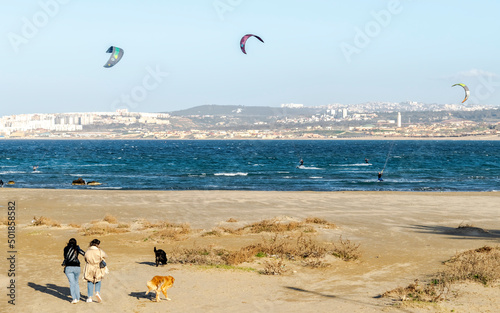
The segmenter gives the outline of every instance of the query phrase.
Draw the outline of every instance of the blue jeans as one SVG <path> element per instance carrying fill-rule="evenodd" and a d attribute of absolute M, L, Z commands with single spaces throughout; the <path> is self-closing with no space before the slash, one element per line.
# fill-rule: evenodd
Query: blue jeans
<path fill-rule="evenodd" d="M 95 293 L 100 292 L 101 285 L 101 281 L 95 283 L 95 284 L 89 281 L 87 282 L 88 296 L 89 298 L 93 296 L 94 284 L 95 286 Z"/>
<path fill-rule="evenodd" d="M 80 273 L 80 267 L 78 266 L 67 266 L 65 269 L 65 273 L 69 281 L 70 285 L 70 293 L 73 300 L 80 300 L 80 294 L 79 281 L 78 281 Z"/>

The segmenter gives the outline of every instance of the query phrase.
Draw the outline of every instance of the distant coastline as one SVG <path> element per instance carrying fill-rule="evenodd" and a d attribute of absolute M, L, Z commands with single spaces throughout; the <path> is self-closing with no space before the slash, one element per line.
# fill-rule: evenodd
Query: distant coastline
<path fill-rule="evenodd" d="M 439 137 L 432 137 L 428 136 L 424 137 L 394 137 L 390 136 L 388 137 L 378 136 L 356 137 L 330 138 L 202 138 L 204 139 L 196 138 L 132 138 L 123 137 L 111 138 L 99 138 L 95 137 L 81 138 L 70 137 L 72 138 L 49 137 L 51 138 L 35 137 L 5 138 L 0 137 L 0 140 L 5 140 L 9 141 L 18 140 L 38 140 L 42 141 L 49 140 L 93 140 L 102 141 L 125 140 L 152 141 L 231 141 L 250 141 L 254 140 L 259 141 L 288 141 L 292 140 L 303 141 L 343 141 L 354 140 L 358 141 L 381 140 L 385 141 L 392 140 L 398 141 L 405 140 L 434 140 L 447 141 L 451 140 L 456 141 L 496 141 L 500 140 L 500 135 L 482 135 L 478 136 L 461 136 Z"/>

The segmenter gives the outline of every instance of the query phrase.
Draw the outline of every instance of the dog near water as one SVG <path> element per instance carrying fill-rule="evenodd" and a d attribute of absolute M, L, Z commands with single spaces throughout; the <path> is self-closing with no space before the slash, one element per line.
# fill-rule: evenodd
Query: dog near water
<path fill-rule="evenodd" d="M 171 300 L 167 295 L 167 289 L 171 287 L 172 287 L 173 284 L 175 279 L 171 276 L 154 276 L 151 280 L 147 282 L 148 292 L 147 290 L 146 295 L 151 291 L 155 291 L 156 293 L 156 302 L 160 302 L 160 292 L 162 292 L 166 298 L 166 300 Z"/>
<path fill-rule="evenodd" d="M 166 254 L 164 250 L 160 249 L 157 250 L 155 246 L 154 248 L 155 258 L 156 268 L 160 264 L 164 265 L 167 264 L 167 258 Z"/>

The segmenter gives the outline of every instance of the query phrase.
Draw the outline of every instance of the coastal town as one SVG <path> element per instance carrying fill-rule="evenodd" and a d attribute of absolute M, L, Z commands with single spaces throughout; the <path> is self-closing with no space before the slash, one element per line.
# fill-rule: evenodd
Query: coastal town
<path fill-rule="evenodd" d="M 376 102 L 353 105 L 332 104 L 327 106 L 307 107 L 301 104 L 283 104 L 279 107 L 257 107 L 210 105 L 201 106 L 181 111 L 158 113 L 130 112 L 126 109 L 119 109 L 114 112 L 96 112 L 21 114 L 0 117 L 0 138 L 5 139 L 341 139 L 372 138 L 376 137 L 393 138 L 437 138 L 478 137 L 483 136 L 500 137 L 500 107 L 488 106 L 476 106 L 425 104 L 408 101 L 401 103 Z"/>

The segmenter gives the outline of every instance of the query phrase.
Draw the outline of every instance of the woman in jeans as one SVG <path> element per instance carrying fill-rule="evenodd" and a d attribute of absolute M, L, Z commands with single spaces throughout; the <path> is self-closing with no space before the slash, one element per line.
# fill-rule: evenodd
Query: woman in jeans
<path fill-rule="evenodd" d="M 77 244 L 77 239 L 71 238 L 68 243 L 64 250 L 64 261 L 63 263 L 65 267 L 64 271 L 69 281 L 70 285 L 70 292 L 72 299 L 73 299 L 71 303 L 74 304 L 78 303 L 80 299 L 80 292 L 78 279 L 80 274 L 80 263 L 78 259 L 79 254 L 85 255 L 85 253 Z"/>
<path fill-rule="evenodd" d="M 92 302 L 92 297 L 95 287 L 95 296 L 98 302 L 102 301 L 101 294 L 100 296 L 101 281 L 105 273 L 107 273 L 107 268 L 101 268 L 100 263 L 107 257 L 106 253 L 99 248 L 100 242 L 98 239 L 95 239 L 90 242 L 90 245 L 88 249 L 85 253 L 86 266 L 84 272 L 84 279 L 87 280 L 88 294 L 87 302 Z"/>

